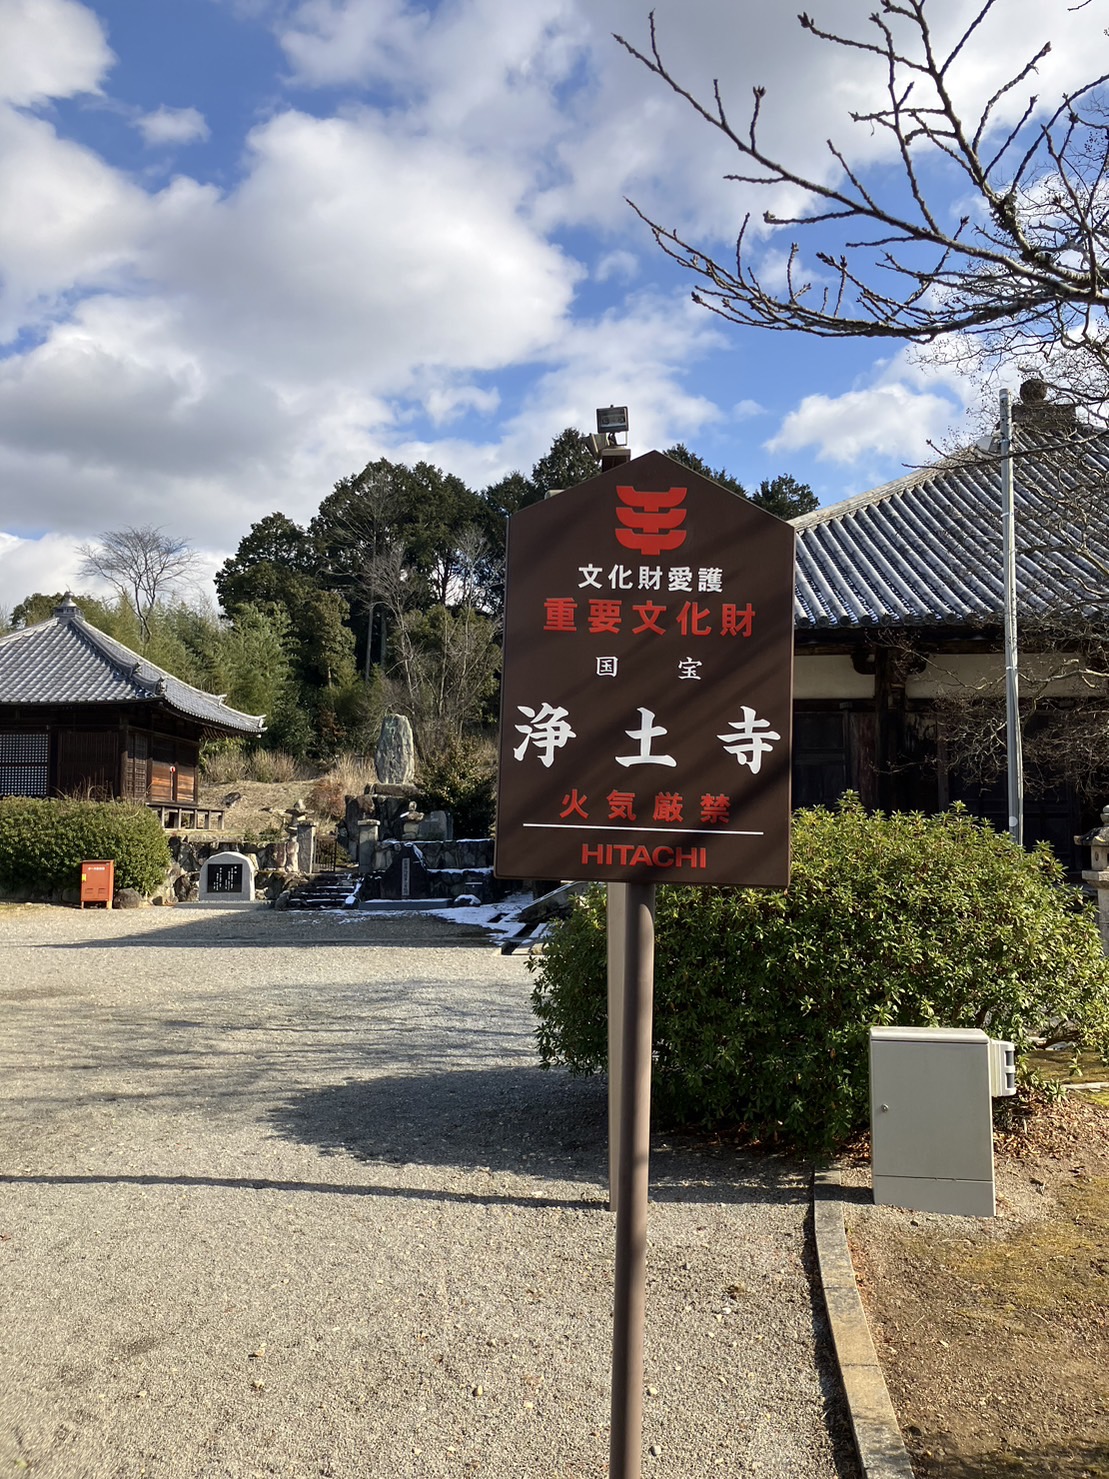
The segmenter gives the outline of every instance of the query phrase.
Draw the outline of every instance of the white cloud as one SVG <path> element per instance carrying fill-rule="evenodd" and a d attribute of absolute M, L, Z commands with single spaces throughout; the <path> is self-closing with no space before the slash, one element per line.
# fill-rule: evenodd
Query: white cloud
<path fill-rule="evenodd" d="M 537 352 L 549 342 L 569 304 L 580 267 L 530 229 L 516 211 L 512 180 L 484 161 L 454 150 L 447 141 L 396 136 L 373 114 L 323 120 L 285 112 L 251 135 L 249 173 L 236 193 L 224 199 L 183 200 L 181 211 L 165 208 L 146 266 L 191 300 L 190 332 L 233 349 L 238 361 L 296 378 L 353 375 L 379 389 L 399 389 L 417 365 L 492 369 Z"/>
<path fill-rule="evenodd" d="M 639 262 L 634 253 L 623 249 L 618 249 L 605 254 L 597 264 L 593 275 L 598 282 L 605 282 L 613 279 L 627 281 L 633 280 L 639 273 Z"/>
<path fill-rule="evenodd" d="M 101 22 L 91 9 L 73 0 L 0 0 L 0 99 L 20 107 L 99 90 L 102 79 L 114 61 Z"/>
<path fill-rule="evenodd" d="M 42 189 L 48 202 L 74 179 L 85 188 L 68 229 L 49 239 L 37 203 L 29 222 L 8 218 L 8 262 L 24 263 L 23 302 L 84 281 L 106 289 L 126 275 L 129 294 L 102 290 L 43 328 L 40 341 L 0 361 L 0 488 L 21 489 L 18 505 L 4 508 L 3 526 L 22 535 L 47 526 L 78 530 L 82 539 L 119 523 L 155 522 L 232 549 L 251 521 L 276 506 L 307 519 L 333 481 L 379 453 L 401 410 L 421 404 L 434 422 L 495 411 L 499 391 L 470 377 L 550 354 L 562 335 L 581 268 L 518 218 L 511 178 L 434 141 L 392 136 L 372 114 L 328 121 L 284 113 L 254 132 L 243 184 L 227 196 L 183 178 L 150 197 L 88 153 L 58 140 L 43 122 L 15 120 L 43 150 Z"/>
<path fill-rule="evenodd" d="M 545 149 L 552 132 L 561 128 L 556 90 L 570 78 L 590 38 L 590 27 L 576 0 L 530 0 L 526 5 L 506 4 L 504 0 L 448 0 L 433 12 L 404 0 L 304 0 L 278 23 L 278 37 L 300 83 L 318 86 L 354 85 L 384 90 L 424 127 L 470 147 L 490 147 L 502 155 Z"/>
<path fill-rule="evenodd" d="M 165 145 L 186 144 L 207 139 L 210 132 L 204 116 L 195 108 L 171 108 L 164 106 L 135 118 L 135 125 L 140 131 L 146 144 L 153 147 Z"/>
<path fill-rule="evenodd" d="M 290 418 L 273 387 L 234 370 L 221 375 L 177 347 L 182 330 L 170 312 L 105 297 L 90 301 L 34 351 L 0 362 L 0 439 L 9 448 L 28 453 L 63 455 L 78 468 L 96 466 L 155 475 L 201 474 L 221 469 L 229 476 L 262 445 L 280 443 Z"/>
<path fill-rule="evenodd" d="M 254 0 L 252 14 L 270 18 L 298 86 L 317 86 L 312 111 L 281 110 L 268 77 L 252 96 L 257 124 L 247 139 L 223 140 L 218 186 L 182 176 L 156 190 L 58 130 L 80 133 L 79 109 L 36 117 L 18 109 L 101 89 L 113 59 L 100 21 L 76 0 L 0 0 L 0 339 L 14 346 L 0 369 L 0 521 L 19 541 L 0 550 L 0 602 L 14 570 L 36 571 L 30 587 L 58 588 L 67 543 L 38 538 L 50 526 L 76 542 L 127 522 L 155 523 L 197 539 L 211 552 L 234 547 L 251 522 L 277 507 L 304 521 L 333 482 L 375 456 L 426 457 L 481 486 L 514 467 L 528 468 L 566 424 L 590 429 L 597 404 L 631 405 L 634 449 L 715 436 L 775 405 L 772 371 L 735 383 L 755 344 L 672 291 L 655 247 L 622 200 L 628 193 L 664 221 L 723 242 L 734 237 L 745 194 L 720 178 L 736 161 L 703 122 L 611 41 L 612 30 L 645 42 L 645 11 L 638 0 L 440 0 Z M 737 126 L 745 122 L 749 81 L 767 82 L 766 138 L 814 173 L 834 169 L 822 143 L 829 134 L 849 142 L 853 158 L 879 158 L 887 141 L 845 121 L 848 108 L 867 106 L 862 57 L 828 48 L 800 31 L 792 11 L 757 0 L 657 0 L 660 41 L 676 72 L 704 97 L 718 71 Z M 808 366 L 770 449 L 812 449 L 829 463 L 924 459 L 965 398 L 957 379 L 926 381 L 899 355 L 841 396 Z M 1066 0 L 1006 0 L 952 85 L 987 93 L 1050 31 L 1055 47 L 1034 81 L 1045 100 L 1082 75 L 1102 36 L 1093 7 L 1071 12 Z M 160 108 L 136 120 L 148 141 L 170 145 L 200 138 L 207 122 L 196 109 Z M 817 20 L 865 31 L 865 5 L 846 23 L 842 0 L 813 0 Z M 942 30 L 961 22 L 957 0 L 928 0 Z M 724 345 L 718 380 L 698 383 L 694 370 Z M 780 239 L 769 236 L 767 263 L 781 271 Z"/>
<path fill-rule="evenodd" d="M 299 81 L 321 86 L 361 80 L 368 82 L 408 71 L 410 59 L 428 30 L 429 14 L 416 12 L 400 0 L 374 0 L 373 4 L 353 3 L 349 0 L 303 0 L 279 26 L 279 39 Z"/>
<path fill-rule="evenodd" d="M 436 425 L 442 425 L 455 420 L 469 410 L 490 414 L 496 410 L 500 402 L 499 392 L 495 389 L 485 389 L 472 384 L 442 384 L 431 386 L 423 391 L 420 398 L 428 414 Z"/>
<path fill-rule="evenodd" d="M 76 291 L 116 282 L 133 266 L 151 204 L 145 193 L 83 146 L 59 138 L 51 125 L 0 106 L 0 237 L 0 344 L 38 317 L 53 313 L 61 300 Z"/>
<path fill-rule="evenodd" d="M 20 538 L 0 532 L 0 606 L 9 617 L 12 609 L 29 594 L 38 591 L 50 593 L 78 587 L 80 558 L 73 540 L 59 534 L 49 534 L 33 539 Z"/>
<path fill-rule="evenodd" d="M 635 453 L 694 439 L 700 429 L 722 422 L 723 414 L 712 400 L 688 388 L 685 382 L 688 366 L 720 342 L 719 330 L 684 299 L 645 294 L 595 320 L 568 323 L 550 355 L 550 367 L 538 374 L 523 396 L 521 408 L 505 418 L 499 438 L 482 443 L 460 439 L 421 440 L 394 433 L 385 437 L 378 454 L 408 462 L 424 459 L 449 467 L 476 487 L 486 486 L 514 468 L 527 472 L 557 434 L 570 425 L 587 432 L 594 427 L 596 407 L 615 404 L 630 406 L 630 441 Z"/>
<path fill-rule="evenodd" d="M 820 459 L 853 465 L 870 453 L 911 463 L 924 463 L 935 458 L 935 446 L 948 430 L 957 411 L 952 402 L 937 394 L 915 392 L 902 383 L 889 383 L 836 396 L 809 394 L 784 420 L 778 432 L 764 444 L 768 451 L 794 451 L 806 447 L 816 447 Z"/>
<path fill-rule="evenodd" d="M 763 444 L 771 452 L 815 448 L 818 460 L 856 466 L 883 457 L 914 466 L 934 460 L 938 449 L 973 440 L 965 415 L 978 409 L 981 399 L 981 383 L 961 370 L 957 362 L 946 363 L 909 346 L 875 362 L 863 381 L 842 395 L 810 394 L 786 415 L 776 433 Z"/>
<path fill-rule="evenodd" d="M 769 206 L 784 216 L 804 210 L 805 195 L 796 188 L 773 195 L 723 178 L 730 172 L 749 173 L 729 142 L 640 64 L 607 39 L 614 30 L 644 53 L 650 44 L 645 8 L 634 0 L 599 0 L 590 10 L 589 84 L 573 98 L 574 124 L 557 143 L 564 176 L 543 197 L 543 220 L 609 226 L 628 195 L 659 223 L 713 242 L 732 241 L 746 212 L 752 212 L 752 233 L 763 231 L 762 212 Z M 730 125 L 742 135 L 750 122 L 753 85 L 766 86 L 760 114 L 760 142 L 770 155 L 789 160 L 804 179 L 832 181 L 840 170 L 825 141 L 832 138 L 855 166 L 894 159 L 894 144 L 886 131 L 851 122 L 850 114 L 882 106 L 886 78 L 881 59 L 824 42 L 802 30 L 792 7 L 747 0 L 689 6 L 685 0 L 662 0 L 653 7 L 661 55 L 676 79 L 712 111 L 714 79 L 718 78 Z M 946 80 L 965 112 L 976 111 L 1048 39 L 1053 49 L 1026 84 L 998 98 L 994 131 L 1007 128 L 1020 116 L 1032 92 L 1038 94 L 1037 114 L 1042 117 L 1067 89 L 1099 69 L 1089 59 L 1104 52 L 1104 19 L 1098 6 L 1075 7 L 1066 0 L 1007 0 L 998 6 L 952 67 Z M 822 0 L 806 7 L 822 28 L 869 40 L 878 34 L 868 22 L 869 6 Z M 930 0 L 927 10 L 940 45 L 951 44 L 968 22 L 961 0 Z"/>

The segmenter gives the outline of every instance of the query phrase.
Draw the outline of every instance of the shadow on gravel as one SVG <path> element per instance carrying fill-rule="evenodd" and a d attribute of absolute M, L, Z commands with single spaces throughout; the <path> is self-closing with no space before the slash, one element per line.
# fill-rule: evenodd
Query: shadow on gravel
<path fill-rule="evenodd" d="M 90 914 L 90 939 L 55 942 L 42 940 L 40 948 L 63 953 L 88 950 L 175 949 L 247 949 L 387 946 L 394 949 L 479 948 L 498 954 L 499 942 L 480 926 L 421 913 L 391 915 L 341 911 L 332 913 L 277 912 L 263 905 L 238 910 L 180 905 L 168 913 L 159 910 L 158 924 L 145 928 L 140 926 L 117 935 L 95 926 L 103 916 Z M 127 924 L 137 923 L 133 914 L 127 918 Z"/>
<path fill-rule="evenodd" d="M 607 1182 L 607 1084 L 603 1078 L 577 1078 L 532 1066 L 487 1068 L 375 1077 L 299 1092 L 269 1114 L 278 1134 L 329 1153 L 383 1164 L 413 1164 L 517 1174 L 557 1182 L 589 1182 L 603 1192 Z M 650 1193 L 653 1201 L 730 1203 L 747 1202 L 803 1203 L 808 1199 L 808 1170 L 795 1161 L 745 1154 L 712 1141 L 658 1133 L 652 1140 Z"/>
<path fill-rule="evenodd" d="M 823 1195 L 825 1199 L 833 1200 L 845 1203 L 868 1206 L 873 1206 L 873 1188 L 869 1185 L 841 1185 L 830 1189 Z"/>
<path fill-rule="evenodd" d="M 15 1187 L 27 1185 L 60 1186 L 116 1186 L 171 1187 L 177 1189 L 210 1188 L 412 1200 L 447 1201 L 463 1204 L 542 1208 L 556 1207 L 578 1209 L 584 1206 L 604 1204 L 602 1198 L 555 1198 L 447 1191 L 431 1188 L 303 1181 L 287 1181 L 264 1178 L 236 1178 L 204 1176 L 144 1174 L 90 1174 L 0 1174 L 0 1185 Z"/>
<path fill-rule="evenodd" d="M 465 1190 L 449 1186 L 411 1186 L 403 1184 L 351 1183 L 349 1163 L 334 1181 L 286 1181 L 272 1178 L 147 1174 L 51 1174 L 0 1175 L 0 1185 L 128 1185 L 225 1188 L 509 1205 L 578 1207 L 603 1203 L 607 1196 L 607 1086 L 604 1078 L 578 1078 L 533 1066 L 501 1066 L 376 1076 L 297 1092 L 265 1114 L 274 1134 L 334 1157 L 371 1166 L 419 1167 L 527 1178 L 520 1191 Z M 801 1204 L 808 1200 L 808 1168 L 786 1158 L 749 1155 L 712 1139 L 656 1134 L 652 1141 L 650 1195 L 655 1203 Z"/>

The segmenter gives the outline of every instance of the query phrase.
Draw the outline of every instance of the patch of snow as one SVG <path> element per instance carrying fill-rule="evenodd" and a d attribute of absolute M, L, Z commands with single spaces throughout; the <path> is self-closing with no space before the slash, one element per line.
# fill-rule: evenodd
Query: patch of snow
<path fill-rule="evenodd" d="M 519 930 L 518 912 L 534 901 L 530 892 L 520 892 L 493 904 L 464 903 L 465 896 L 458 900 L 438 900 L 429 908 L 429 901 L 422 901 L 419 909 L 405 909 L 401 903 L 387 911 L 389 919 L 418 915 L 438 917 L 450 922 L 471 924 L 486 930 L 492 942 L 500 943 Z M 329 921 L 364 921 L 367 915 L 363 910 L 328 911 Z"/>

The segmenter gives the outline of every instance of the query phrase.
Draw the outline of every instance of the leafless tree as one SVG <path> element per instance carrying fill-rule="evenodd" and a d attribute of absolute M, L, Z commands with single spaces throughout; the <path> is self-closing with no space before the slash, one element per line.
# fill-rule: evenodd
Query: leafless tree
<path fill-rule="evenodd" d="M 390 661 L 386 668 L 386 691 L 391 705 L 411 718 L 422 758 L 445 752 L 460 743 L 467 729 L 477 722 L 490 695 L 500 664 L 499 623 L 476 608 L 461 585 L 455 593 L 460 599 L 451 606 L 415 607 L 407 597 L 409 570 L 402 549 L 396 548 L 379 556 L 364 577 L 376 603 L 385 609 L 391 629 Z M 468 544 L 468 562 L 478 563 L 483 552 L 477 540 Z"/>
<path fill-rule="evenodd" d="M 1026 762 L 1031 776 L 1070 780 L 1080 789 L 1104 781 L 1109 712 L 1105 703 L 1109 593 L 1109 477 L 1103 448 L 1109 393 L 1109 124 L 1104 73 L 1042 106 L 1033 89 L 1035 74 L 1051 47 L 1045 42 L 966 119 L 956 101 L 956 74 L 1005 11 L 995 0 L 981 0 L 951 45 L 939 47 L 929 16 L 929 0 L 882 0 L 859 36 L 827 30 L 802 13 L 799 26 L 816 40 L 873 63 L 881 91 L 873 110 L 849 113 L 850 122 L 887 139 L 899 169 L 869 173 L 853 165 L 845 142 L 826 141 L 832 168 L 826 177 L 763 146 L 768 90 L 756 85 L 742 123 L 734 124 L 719 80 L 707 101 L 694 95 L 665 63 L 652 13 L 648 50 L 617 40 L 736 150 L 741 168 L 725 177 L 744 191 L 802 202 L 785 214 L 763 211 L 765 226 L 793 234 L 784 275 L 759 268 L 764 239 L 743 214 L 732 261 L 725 261 L 634 207 L 665 253 L 698 278 L 694 301 L 734 324 L 833 339 L 897 341 L 917 346 L 926 357 L 984 376 L 1006 362 L 1041 382 L 1036 399 L 1068 403 L 1016 438 L 1019 558 L 1060 578 L 1068 598 L 1038 603 L 1033 588 L 1018 615 L 1023 650 L 1036 656 L 1040 678 L 1022 687 Z M 951 758 L 967 776 L 984 781 L 1005 773 L 1005 712 L 1000 681 L 975 688 L 954 682 L 935 715 Z M 997 477 L 997 443 L 962 453 L 983 473 Z M 1060 678 L 1089 686 L 1091 702 L 1058 699 Z M 952 198 L 970 202 L 951 225 L 945 206 Z M 933 182 L 943 173 L 948 181 L 940 200 Z"/>
<path fill-rule="evenodd" d="M 189 581 L 198 557 L 187 541 L 171 537 L 158 527 L 142 526 L 109 531 L 101 535 L 98 543 L 81 545 L 78 550 L 81 557 L 80 574 L 104 580 L 132 604 L 138 617 L 144 642 L 148 639 L 150 614 L 160 598 Z"/>
<path fill-rule="evenodd" d="M 985 0 L 951 46 L 938 51 L 928 15 L 928 0 L 880 0 L 869 31 L 858 38 L 824 30 L 806 13 L 798 17 L 802 29 L 832 46 L 871 57 L 881 76 L 882 100 L 872 111 L 850 113 L 851 122 L 888 137 L 900 166 L 897 176 L 868 175 L 851 164 L 844 144 L 826 142 L 835 168 L 830 184 L 764 148 L 760 131 L 768 90 L 757 85 L 744 123 L 733 126 L 719 80 L 708 103 L 695 97 L 664 63 L 652 13 L 647 53 L 618 36 L 617 40 L 732 145 L 744 163 L 726 178 L 749 190 L 801 192 L 804 205 L 791 215 L 762 214 L 767 226 L 795 231 L 783 287 L 760 272 L 750 213 L 737 231 L 734 264 L 717 261 L 704 249 L 637 210 L 667 254 L 702 280 L 693 299 L 733 323 L 831 338 L 864 338 L 943 346 L 942 355 L 979 365 L 999 359 L 1038 362 L 1034 372 L 1069 398 L 1100 406 L 1109 385 L 1109 117 L 1100 75 L 1060 98 L 1043 115 L 1036 96 L 1024 92 L 1051 46 L 1047 42 L 967 120 L 960 117 L 953 94 L 953 69 L 975 45 L 986 44 L 983 31 L 997 0 Z M 943 164 L 970 205 L 952 228 L 926 183 L 935 164 Z M 817 233 L 813 281 L 802 263 L 801 233 Z M 1019 98 L 1015 123 L 1009 106 Z"/>

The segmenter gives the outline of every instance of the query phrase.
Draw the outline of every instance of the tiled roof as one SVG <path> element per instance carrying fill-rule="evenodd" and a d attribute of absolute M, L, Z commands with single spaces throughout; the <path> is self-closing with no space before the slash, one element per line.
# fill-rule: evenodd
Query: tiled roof
<path fill-rule="evenodd" d="M 51 619 L 0 638 L 0 704 L 117 703 L 152 701 L 216 728 L 258 734 L 264 729 L 264 716 L 246 715 L 225 705 L 220 697 L 199 690 L 144 659 L 86 622 L 72 601 L 59 606 Z"/>
<path fill-rule="evenodd" d="M 1003 613 L 1000 461 L 974 450 L 857 497 L 794 520 L 797 538 L 795 619 L 798 630 L 928 626 L 991 627 L 1000 625 Z M 1109 438 L 1072 431 L 1068 448 L 1019 429 L 1015 428 L 1014 474 L 1018 613 L 1028 620 L 1082 608 L 1104 610 L 1109 601 L 1109 522 L 1106 517 L 1109 482 Z"/>

